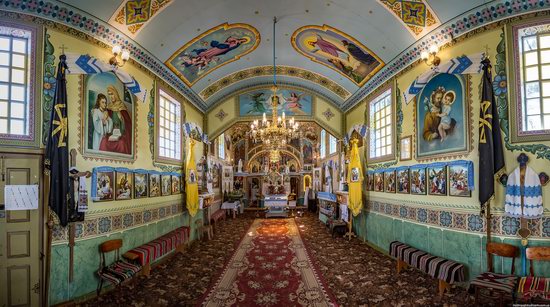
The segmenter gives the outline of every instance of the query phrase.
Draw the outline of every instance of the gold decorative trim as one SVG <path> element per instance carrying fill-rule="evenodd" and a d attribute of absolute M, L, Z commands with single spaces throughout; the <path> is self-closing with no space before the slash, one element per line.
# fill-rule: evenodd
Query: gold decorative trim
<path fill-rule="evenodd" d="M 211 29 L 197 36 L 180 48 L 175 52 L 165 61 L 165 65 L 183 81 L 186 85 L 190 87 L 207 75 L 213 71 L 235 61 L 248 54 L 255 50 L 260 44 L 261 38 L 259 31 L 251 25 L 243 23 L 230 24 L 226 22 Z M 201 75 L 197 77 L 197 79 L 192 82 L 188 81 L 179 70 L 176 69 L 170 62 L 179 55 L 182 51 L 186 49 L 193 44 L 198 41 L 210 34 L 220 29 L 228 30 L 234 28 L 242 28 L 246 29 L 250 31 L 256 36 L 256 40 L 254 46 L 248 50 L 242 53 L 236 55 L 231 59 L 221 64 L 211 68 L 206 71 Z"/>
<path fill-rule="evenodd" d="M 273 76 L 273 66 L 265 65 L 267 66 L 257 66 L 238 71 L 224 77 L 213 83 L 201 91 L 199 95 L 203 100 L 207 100 L 218 92 L 228 87 L 233 84 L 244 80 L 262 76 Z M 290 66 L 277 66 L 277 75 L 297 78 L 312 82 L 325 88 L 344 100 L 350 97 L 351 93 L 346 89 L 335 82 L 324 76 L 314 72 L 299 68 Z"/>
<path fill-rule="evenodd" d="M 293 34 L 291 38 L 291 43 L 294 49 L 298 52 L 312 61 L 328 67 L 333 70 L 336 71 L 350 80 L 355 84 L 360 87 L 361 87 L 369 80 L 380 70 L 385 66 L 385 62 L 372 51 L 363 44 L 351 36 L 339 30 L 328 25 L 324 24 L 323 26 L 312 25 L 304 26 L 296 30 Z M 296 41 L 297 36 L 302 32 L 311 29 L 318 30 L 326 32 L 331 31 L 344 37 L 364 50 L 365 50 L 379 62 L 380 64 L 374 69 L 359 83 L 358 83 L 349 76 L 336 69 L 332 66 L 318 60 L 314 57 L 309 55 L 304 52 L 297 46 Z"/>

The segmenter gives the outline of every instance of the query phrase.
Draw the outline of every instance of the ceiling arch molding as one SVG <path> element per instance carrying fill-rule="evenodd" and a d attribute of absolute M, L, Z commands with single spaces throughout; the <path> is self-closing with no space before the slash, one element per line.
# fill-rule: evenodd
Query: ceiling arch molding
<path fill-rule="evenodd" d="M 220 79 L 204 89 L 199 95 L 202 99 L 207 100 L 218 92 L 238 82 L 249 79 L 264 76 L 273 76 L 273 66 L 266 65 L 249 68 L 235 72 Z M 310 82 L 327 89 L 332 92 L 343 100 L 345 100 L 351 96 L 351 93 L 343 87 L 326 77 L 314 72 L 295 67 L 278 65 L 276 73 L 280 76 L 286 76 L 301 79 Z"/>

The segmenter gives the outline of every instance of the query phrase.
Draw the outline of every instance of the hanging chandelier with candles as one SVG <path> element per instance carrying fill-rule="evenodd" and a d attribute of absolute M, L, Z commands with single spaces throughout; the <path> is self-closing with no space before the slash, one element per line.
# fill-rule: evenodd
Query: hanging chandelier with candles
<path fill-rule="evenodd" d="M 280 152 L 292 138 L 299 138 L 298 123 L 292 118 L 287 121 L 284 110 L 282 116 L 278 116 L 278 108 L 280 104 L 279 97 L 277 93 L 278 88 L 277 88 L 275 56 L 275 26 L 278 18 L 274 17 L 273 22 L 273 85 L 271 89 L 273 93 L 271 97 L 271 101 L 272 113 L 271 120 L 268 120 L 264 112 L 262 121 L 254 120 L 251 124 L 250 136 L 254 142 L 262 142 L 265 149 L 269 151 L 269 159 L 271 163 L 276 163 L 280 161 L 281 157 Z"/>

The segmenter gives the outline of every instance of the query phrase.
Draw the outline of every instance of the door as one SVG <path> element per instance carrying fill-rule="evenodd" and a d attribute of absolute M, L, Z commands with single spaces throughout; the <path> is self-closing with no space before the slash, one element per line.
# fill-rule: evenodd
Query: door
<path fill-rule="evenodd" d="M 40 306 L 41 288 L 40 282 L 41 276 L 42 226 L 42 196 L 40 195 L 38 210 L 11 211 L 4 211 L 4 185 L 22 185 L 39 184 L 39 191 L 42 191 L 41 174 L 42 164 L 40 156 L 13 155 L 0 153 L 0 208 L 2 213 L 0 217 L 0 285 L 0 306 Z"/>

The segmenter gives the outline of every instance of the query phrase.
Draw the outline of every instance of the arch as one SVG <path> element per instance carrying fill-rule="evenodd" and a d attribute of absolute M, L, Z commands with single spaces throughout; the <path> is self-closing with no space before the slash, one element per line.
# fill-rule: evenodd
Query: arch
<path fill-rule="evenodd" d="M 304 190 L 309 187 L 311 188 L 312 186 L 312 179 L 311 175 L 307 174 L 303 176 L 303 188 Z"/>
<path fill-rule="evenodd" d="M 248 167 L 251 167 L 253 163 L 255 158 L 262 155 L 263 153 L 268 154 L 269 150 L 263 149 L 261 150 L 256 152 L 251 156 L 249 158 L 247 164 L 247 169 L 252 169 Z M 290 151 L 285 149 L 279 151 L 282 153 L 284 153 L 290 156 L 296 160 L 297 161 L 298 169 L 302 170 L 302 166 L 300 162 L 300 158 Z"/>

